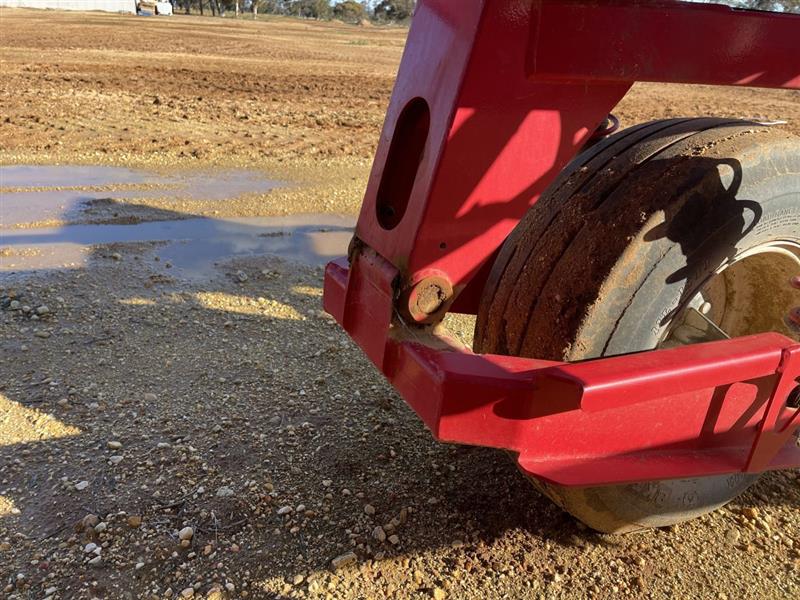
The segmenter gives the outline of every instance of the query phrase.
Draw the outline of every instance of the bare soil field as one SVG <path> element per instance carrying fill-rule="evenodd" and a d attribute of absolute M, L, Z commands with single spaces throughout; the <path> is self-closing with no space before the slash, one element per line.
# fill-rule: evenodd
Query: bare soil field
<path fill-rule="evenodd" d="M 0 164 L 11 174 L 13 166 L 71 165 L 112 168 L 110 183 L 97 179 L 0 182 L 0 350 L 0 598 L 466 598 L 640 598 L 779 599 L 800 597 L 800 476 L 795 472 L 771 473 L 729 506 L 685 525 L 626 536 L 605 536 L 588 530 L 536 492 L 501 451 L 439 445 L 321 308 L 322 263 L 327 255 L 314 238 L 357 212 L 407 31 L 281 19 L 156 18 L 0 9 Z M 671 115 L 716 115 L 788 120 L 787 129 L 800 134 L 800 99 L 797 92 L 637 84 L 616 112 L 625 125 Z M 260 219 L 301 213 L 330 219 L 291 249 L 302 261 L 259 244 L 240 254 L 238 236 L 197 272 L 187 268 L 197 246 L 174 241 L 180 234 L 91 243 L 71 231 L 191 221 L 210 224 L 209 245 L 231 235 L 231 222 L 255 239 L 276 244 L 283 238 Z M 15 194 L 79 194 L 75 210 L 36 210 L 11 218 Z M 46 267 L 25 267 L 25 260 L 47 254 L 54 239 L 81 251 Z M 209 172 L 256 180 L 251 189 L 230 185 L 227 195 Z M 453 329 L 469 343 L 469 321 L 453 320 Z M 188 181 L 202 177 L 201 189 L 184 193 Z M 282 185 L 261 185 L 257 176 Z"/>

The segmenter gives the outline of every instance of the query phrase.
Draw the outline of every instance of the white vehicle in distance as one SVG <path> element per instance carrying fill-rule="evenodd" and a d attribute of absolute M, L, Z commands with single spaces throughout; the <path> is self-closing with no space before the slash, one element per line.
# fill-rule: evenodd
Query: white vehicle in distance
<path fill-rule="evenodd" d="M 144 16 L 159 15 L 166 15 L 168 16 L 173 14 L 173 7 L 170 2 L 161 0 L 139 0 L 137 3 L 137 13 Z"/>

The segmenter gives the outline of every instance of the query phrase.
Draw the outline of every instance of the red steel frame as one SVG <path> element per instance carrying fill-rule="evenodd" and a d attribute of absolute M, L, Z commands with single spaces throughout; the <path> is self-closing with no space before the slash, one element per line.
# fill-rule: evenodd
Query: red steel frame
<path fill-rule="evenodd" d="M 557 484 L 582 486 L 721 474 L 734 474 L 800 466 L 800 452 L 793 435 L 800 424 L 800 413 L 786 404 L 800 377 L 800 345 L 785 336 L 769 334 L 570 364 L 513 357 L 474 354 L 449 340 L 431 325 L 449 309 L 474 314 L 492 260 L 503 240 L 636 80 L 800 89 L 800 17 L 734 10 L 726 7 L 665 1 L 531 0 L 420 0 L 414 18 L 372 170 L 349 257 L 327 265 L 323 304 L 397 389 L 439 440 L 509 449 L 517 454 L 522 470 Z"/>

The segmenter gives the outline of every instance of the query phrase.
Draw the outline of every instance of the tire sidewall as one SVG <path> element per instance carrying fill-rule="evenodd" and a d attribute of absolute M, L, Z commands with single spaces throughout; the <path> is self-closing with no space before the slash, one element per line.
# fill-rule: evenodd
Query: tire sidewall
<path fill-rule="evenodd" d="M 602 348 L 595 348 L 596 354 L 611 355 L 652 349 L 658 345 L 669 329 L 672 319 L 713 275 L 736 261 L 744 254 L 758 246 L 776 241 L 788 241 L 800 244 L 800 174 L 776 174 L 774 162 L 766 160 L 743 169 L 743 178 L 736 194 L 736 206 L 718 213 L 719 219 L 715 222 L 697 222 L 691 236 L 696 249 L 687 253 L 682 244 L 669 237 L 646 241 L 649 246 L 642 253 L 641 271 L 646 275 L 615 325 L 613 332 Z M 690 203 L 692 196 L 702 192 L 703 184 L 684 193 Z M 643 232 L 643 241 L 647 239 L 651 229 Z"/>

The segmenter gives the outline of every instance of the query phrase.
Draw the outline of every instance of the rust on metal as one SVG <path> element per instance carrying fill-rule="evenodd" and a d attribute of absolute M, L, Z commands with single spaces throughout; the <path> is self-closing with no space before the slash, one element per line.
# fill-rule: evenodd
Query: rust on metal
<path fill-rule="evenodd" d="M 399 308 L 403 317 L 409 319 L 412 323 L 429 324 L 441 319 L 446 312 L 453 299 L 453 287 L 449 280 L 443 276 L 434 275 L 425 278 L 407 288 L 400 296 Z"/>

